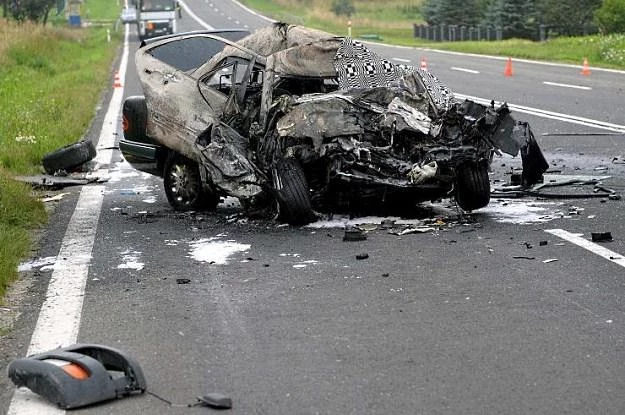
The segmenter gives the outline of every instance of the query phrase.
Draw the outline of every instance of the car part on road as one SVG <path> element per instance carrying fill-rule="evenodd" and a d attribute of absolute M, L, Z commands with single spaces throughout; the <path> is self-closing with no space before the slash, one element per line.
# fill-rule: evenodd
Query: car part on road
<path fill-rule="evenodd" d="M 121 351 L 105 346 L 93 344 L 78 344 L 53 350 L 12 361 L 8 367 L 8 375 L 17 387 L 25 386 L 63 409 L 77 408 L 103 401 L 124 397 L 136 392 L 143 393 L 147 388 L 146 381 L 138 362 Z"/>
<path fill-rule="evenodd" d="M 349 228 L 347 229 L 346 229 L 344 234 L 343 241 L 362 241 L 367 239 L 367 233 L 357 228 Z"/>
<path fill-rule="evenodd" d="M 72 144 L 58 149 L 43 156 L 42 163 L 45 171 L 49 174 L 54 174 L 60 171 L 70 172 L 87 162 L 93 159 L 96 155 L 96 150 L 94 144 L 89 140 L 82 140 Z"/>
<path fill-rule="evenodd" d="M 612 237 L 611 232 L 593 232 L 592 231 L 591 236 L 593 242 L 609 242 L 614 241 Z"/>
<path fill-rule="evenodd" d="M 219 197 L 216 193 L 206 189 L 202 181 L 197 163 L 181 155 L 172 152 L 165 164 L 164 171 L 164 183 L 165 191 L 168 201 L 175 210 L 180 211 L 200 210 L 201 209 L 214 210 L 219 202 Z"/>

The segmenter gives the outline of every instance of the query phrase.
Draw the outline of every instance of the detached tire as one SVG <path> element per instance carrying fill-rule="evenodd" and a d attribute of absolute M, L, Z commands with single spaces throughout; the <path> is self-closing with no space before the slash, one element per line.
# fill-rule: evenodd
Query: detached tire
<path fill-rule="evenodd" d="M 277 195 L 280 213 L 280 219 L 292 225 L 304 225 L 312 222 L 316 220 L 311 204 L 309 187 L 302 168 L 299 162 L 291 158 L 278 161 L 275 170 L 273 180 Z"/>
<path fill-rule="evenodd" d="M 70 172 L 83 164 L 93 159 L 96 155 L 96 150 L 94 144 L 88 140 L 83 140 L 56 150 L 43 156 L 42 161 L 45 172 L 51 175 L 59 171 L 63 171 Z"/>
<path fill-rule="evenodd" d="M 469 211 L 481 208 L 487 206 L 490 200 L 490 184 L 488 174 L 488 167 L 486 163 L 478 163 L 474 164 L 466 164 L 458 168 L 456 182 L 456 191 L 455 198 L 459 206 L 465 211 Z"/>
<path fill-rule="evenodd" d="M 217 206 L 219 202 L 219 196 L 214 192 L 209 191 L 204 188 L 197 163 L 177 153 L 172 153 L 168 158 L 165 164 L 163 174 L 165 192 L 169 203 L 177 211 L 206 210 L 214 210 Z"/>

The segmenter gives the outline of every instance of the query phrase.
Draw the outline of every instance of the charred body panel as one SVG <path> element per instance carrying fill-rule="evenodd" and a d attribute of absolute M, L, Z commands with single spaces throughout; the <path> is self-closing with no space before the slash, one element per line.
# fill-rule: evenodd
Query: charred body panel
<path fill-rule="evenodd" d="M 287 159 L 296 159 L 306 178 L 294 180 L 291 187 L 305 182 L 316 210 L 351 210 L 354 205 L 364 203 L 377 207 L 401 202 L 408 205 L 422 201 L 455 196 L 461 207 L 469 210 L 485 206 L 489 201 L 488 167 L 496 150 L 523 157 L 523 181 L 526 186 L 540 180 L 547 165 L 528 124 L 515 121 L 505 104 L 498 108 L 456 99 L 451 91 L 433 75 L 420 69 L 395 64 L 367 49 L 362 43 L 297 26 L 278 24 L 257 31 L 235 43 L 213 35 L 200 34 L 172 37 L 138 50 L 136 60 L 146 98 L 147 113 L 146 134 L 159 144 L 197 163 L 206 186 L 219 193 L 238 197 L 248 206 L 276 198 L 275 169 Z M 177 68 L 156 58 L 159 46 L 171 47 L 197 36 L 204 36 L 221 46 L 212 45 L 205 63 L 193 68 Z"/>

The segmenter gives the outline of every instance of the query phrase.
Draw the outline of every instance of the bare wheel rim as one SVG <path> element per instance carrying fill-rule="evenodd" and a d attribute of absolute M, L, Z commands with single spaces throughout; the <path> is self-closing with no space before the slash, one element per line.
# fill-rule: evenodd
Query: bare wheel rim
<path fill-rule="evenodd" d="M 192 170 L 188 164 L 176 163 L 171 167 L 169 174 L 169 181 L 171 194 L 177 202 L 182 205 L 188 205 L 193 203 L 198 198 L 199 178 Z"/>

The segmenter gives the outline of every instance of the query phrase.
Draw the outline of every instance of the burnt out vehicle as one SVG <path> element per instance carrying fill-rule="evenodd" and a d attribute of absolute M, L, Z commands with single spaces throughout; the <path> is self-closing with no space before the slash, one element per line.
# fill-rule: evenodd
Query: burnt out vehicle
<path fill-rule="evenodd" d="M 223 195 L 235 196 L 250 212 L 275 208 L 281 219 L 294 225 L 315 221 L 315 211 L 360 213 L 384 210 L 408 212 L 418 203 L 452 196 L 463 210 L 474 210 L 488 205 L 490 197 L 489 168 L 494 152 L 503 151 L 514 156 L 521 153 L 525 186 L 539 181 L 548 166 L 527 123 L 514 121 L 506 104 L 497 108 L 455 99 L 454 94 L 433 75 L 419 68 L 397 65 L 369 50 L 363 43 L 299 26 L 275 24 L 233 42 L 215 33 L 198 33 L 173 36 L 142 46 L 134 57 L 145 96 L 128 98 L 124 104 L 124 140 L 119 144 L 126 159 L 137 167 L 163 177 L 167 199 L 176 210 L 214 209 Z M 170 58 L 187 49 L 190 42 L 206 48 L 190 62 Z M 143 159 L 130 147 L 141 141 L 152 146 Z M 140 162 L 150 160 L 150 169 Z"/>

